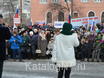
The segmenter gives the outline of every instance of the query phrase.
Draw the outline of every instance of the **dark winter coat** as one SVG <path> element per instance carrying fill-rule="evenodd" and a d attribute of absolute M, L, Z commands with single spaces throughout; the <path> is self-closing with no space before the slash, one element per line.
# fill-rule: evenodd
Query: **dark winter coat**
<path fill-rule="evenodd" d="M 34 35 L 29 37 L 29 42 L 31 45 L 32 46 L 36 46 L 38 43 L 38 35 Z"/>
<path fill-rule="evenodd" d="M 9 30 L 6 26 L 5 28 L 1 23 L 0 25 L 0 60 L 5 60 L 6 58 L 6 49 L 5 51 L 6 47 L 6 42 L 4 41 L 10 39 L 11 35 Z"/>
<path fill-rule="evenodd" d="M 47 43 L 47 39 L 42 40 L 42 37 L 40 35 L 38 38 L 38 49 L 41 50 L 42 54 L 42 56 L 45 56 L 46 54 Z"/>
<path fill-rule="evenodd" d="M 34 36 L 30 36 L 29 39 L 29 43 L 31 48 L 31 52 L 34 53 L 35 53 L 36 49 L 37 49 L 38 41 L 38 35 L 32 35 Z"/>

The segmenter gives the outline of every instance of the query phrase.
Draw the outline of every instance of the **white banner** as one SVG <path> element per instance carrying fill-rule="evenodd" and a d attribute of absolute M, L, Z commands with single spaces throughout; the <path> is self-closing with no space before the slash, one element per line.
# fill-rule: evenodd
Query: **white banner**
<path fill-rule="evenodd" d="M 72 19 L 71 21 L 71 25 L 72 23 L 73 27 L 77 27 L 81 26 L 92 25 L 94 21 L 95 24 L 100 23 L 100 21 L 98 17 L 82 17 L 84 18 L 80 18 Z"/>
<path fill-rule="evenodd" d="M 54 23 L 54 27 L 57 28 L 62 28 L 64 23 L 64 21 L 57 21 L 55 22 Z"/>
<path fill-rule="evenodd" d="M 95 16 L 96 17 L 87 17 L 79 18 L 71 19 L 71 24 L 73 25 L 73 29 L 74 28 L 82 26 L 91 25 L 94 23 L 96 26 L 97 23 L 101 23 L 100 22 L 99 18 Z M 64 21 L 55 21 L 54 23 L 54 27 L 57 28 L 62 28 L 64 23 L 66 22 Z"/>
<path fill-rule="evenodd" d="M 20 18 L 14 18 L 14 23 L 16 24 L 20 24 L 21 20 L 20 22 Z"/>

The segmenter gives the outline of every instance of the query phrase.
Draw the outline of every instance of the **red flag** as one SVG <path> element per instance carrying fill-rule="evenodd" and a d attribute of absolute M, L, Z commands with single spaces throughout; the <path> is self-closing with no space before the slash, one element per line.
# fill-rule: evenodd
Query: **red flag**
<path fill-rule="evenodd" d="M 69 25 L 71 22 L 71 16 L 69 14 L 68 21 Z"/>

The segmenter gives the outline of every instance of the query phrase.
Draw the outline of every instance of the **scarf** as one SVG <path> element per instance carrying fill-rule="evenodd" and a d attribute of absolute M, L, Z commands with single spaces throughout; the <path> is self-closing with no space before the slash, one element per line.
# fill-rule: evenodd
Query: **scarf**
<path fill-rule="evenodd" d="M 45 34 L 41 34 L 40 32 L 39 36 L 40 35 L 42 39 L 40 40 L 46 40 L 46 38 Z"/>

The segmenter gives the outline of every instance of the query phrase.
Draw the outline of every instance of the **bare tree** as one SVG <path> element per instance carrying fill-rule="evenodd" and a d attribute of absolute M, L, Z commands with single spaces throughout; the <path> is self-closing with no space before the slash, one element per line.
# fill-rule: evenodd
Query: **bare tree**
<path fill-rule="evenodd" d="M 15 11 L 15 6 L 17 5 L 14 4 L 15 0 L 3 0 L 2 5 L 2 9 L 5 17 L 5 21 L 9 24 L 13 24 L 13 18 Z"/>
<path fill-rule="evenodd" d="M 67 10 L 68 12 L 69 8 L 64 5 L 63 5 L 60 3 L 50 3 L 49 2 L 48 7 L 51 11 L 57 10 L 58 11 L 66 11 Z"/>
<path fill-rule="evenodd" d="M 57 11 L 58 14 L 56 14 L 53 16 L 53 20 L 64 21 L 65 19 L 65 15 L 64 17 L 65 14 L 63 13 L 67 12 L 70 13 L 70 9 L 71 9 L 70 5 L 66 2 L 67 3 L 63 5 L 63 3 L 59 2 L 57 3 L 49 3 L 48 6 L 48 10 L 49 8 L 52 12 Z"/>

